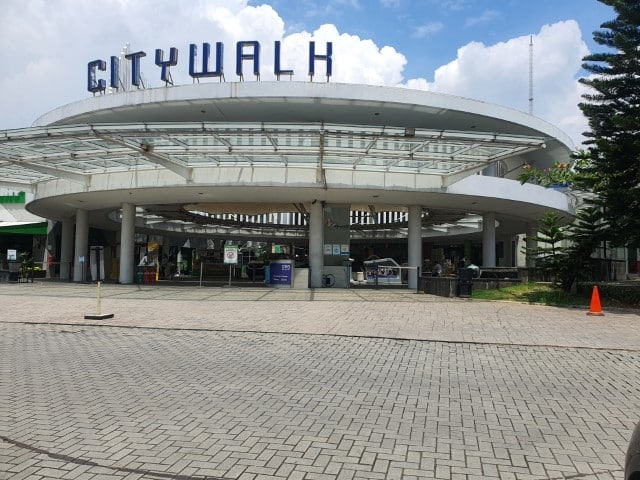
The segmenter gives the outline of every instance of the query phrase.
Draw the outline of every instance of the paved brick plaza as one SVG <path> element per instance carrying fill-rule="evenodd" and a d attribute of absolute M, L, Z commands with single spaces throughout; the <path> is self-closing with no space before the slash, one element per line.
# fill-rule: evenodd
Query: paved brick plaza
<path fill-rule="evenodd" d="M 632 427 L 640 417 L 640 316 L 631 312 L 606 312 L 606 317 L 586 317 L 585 311 L 501 303 L 449 300 L 405 292 L 338 291 L 329 289 L 313 292 L 233 289 L 105 286 L 103 310 L 115 313 L 115 319 L 99 322 L 82 319 L 96 308 L 92 285 L 38 284 L 0 286 L 0 300 L 5 305 L 0 314 L 0 478 L 83 478 L 206 479 L 227 478 L 503 478 L 507 479 L 620 478 L 624 452 Z"/>

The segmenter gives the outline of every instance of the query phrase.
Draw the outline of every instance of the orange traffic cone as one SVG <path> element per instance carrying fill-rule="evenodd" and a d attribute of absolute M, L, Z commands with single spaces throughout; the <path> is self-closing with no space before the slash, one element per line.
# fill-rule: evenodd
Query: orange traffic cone
<path fill-rule="evenodd" d="M 599 293 L 597 286 L 594 286 L 593 288 L 589 311 L 587 315 L 603 316 L 604 315 L 601 308 Z"/>

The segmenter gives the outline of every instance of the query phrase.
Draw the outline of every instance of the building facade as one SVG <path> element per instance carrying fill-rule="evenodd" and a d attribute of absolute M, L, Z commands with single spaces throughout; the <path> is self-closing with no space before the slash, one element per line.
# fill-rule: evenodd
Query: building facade
<path fill-rule="evenodd" d="M 0 187 L 30 192 L 29 213 L 59 223 L 59 277 L 80 281 L 85 278 L 90 246 L 97 242 L 110 246 L 107 263 L 113 263 L 119 283 L 135 282 L 136 235 L 149 235 L 168 246 L 171 237 L 177 246 L 187 239 L 208 239 L 212 245 L 221 240 L 250 240 L 303 246 L 308 254 L 309 287 L 322 287 L 327 272 L 342 272 L 358 250 L 358 257 L 369 256 L 377 243 L 401 245 L 406 254 L 402 262 L 411 267 L 423 267 L 435 250 L 451 244 L 466 245 L 459 256 L 470 260 L 471 242 L 482 247 L 475 255 L 483 266 L 514 265 L 516 239 L 531 231 L 546 213 L 553 210 L 570 219 L 575 207 L 566 193 L 515 181 L 524 164 L 541 168 L 568 161 L 573 146 L 567 136 L 553 126 L 531 115 L 475 100 L 402 88 L 326 83 L 260 81 L 207 83 L 100 95 L 56 109 L 42 116 L 29 128 L 0 132 Z M 416 287 L 417 275 L 409 273 L 409 287 Z"/>

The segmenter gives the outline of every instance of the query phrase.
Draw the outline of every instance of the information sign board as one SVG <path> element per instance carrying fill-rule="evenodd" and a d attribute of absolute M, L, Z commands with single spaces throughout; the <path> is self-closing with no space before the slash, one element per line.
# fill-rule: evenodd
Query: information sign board
<path fill-rule="evenodd" d="M 238 264 L 238 245 L 225 245 L 224 250 L 224 264 Z"/>
<path fill-rule="evenodd" d="M 273 261 L 270 265 L 270 285 L 291 285 L 292 283 L 293 266 L 291 261 Z"/>

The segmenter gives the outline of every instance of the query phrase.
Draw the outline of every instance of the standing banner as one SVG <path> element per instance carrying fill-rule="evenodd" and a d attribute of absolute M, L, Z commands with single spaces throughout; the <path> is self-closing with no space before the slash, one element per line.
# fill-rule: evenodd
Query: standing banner
<path fill-rule="evenodd" d="M 229 264 L 229 287 L 231 287 L 232 265 L 237 265 L 238 261 L 238 245 L 225 245 L 224 250 L 224 264 Z"/>

